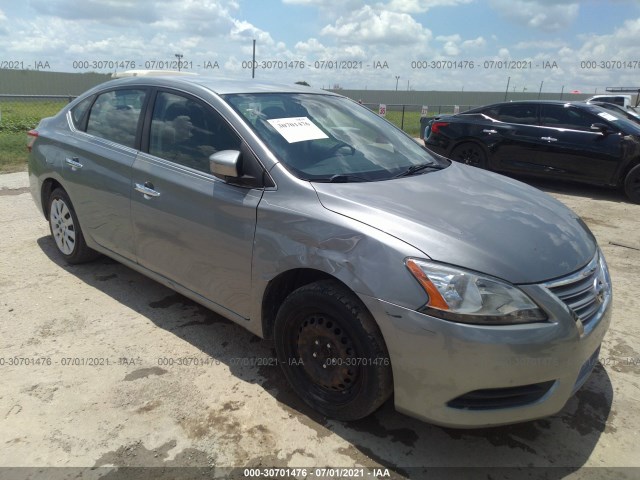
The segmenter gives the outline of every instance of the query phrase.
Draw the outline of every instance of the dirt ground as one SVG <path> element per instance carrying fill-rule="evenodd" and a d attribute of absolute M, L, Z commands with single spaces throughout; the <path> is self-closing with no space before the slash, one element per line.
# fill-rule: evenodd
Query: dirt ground
<path fill-rule="evenodd" d="M 177 478 L 190 471 L 194 478 L 245 476 L 244 467 L 305 467 L 307 478 L 354 478 L 361 471 L 322 471 L 327 467 L 364 467 L 364 478 L 406 477 L 417 478 L 565 478 L 637 478 L 640 473 L 640 340 L 640 205 L 629 204 L 617 191 L 563 184 L 534 182 L 580 214 L 597 237 L 610 266 L 614 288 L 614 317 L 593 376 L 560 413 L 550 418 L 513 426 L 475 430 L 455 430 L 433 426 L 396 413 L 389 403 L 368 419 L 348 424 L 324 419 L 305 407 L 291 392 L 277 366 L 256 366 L 251 359 L 273 357 L 269 346 L 243 329 L 136 272 L 106 258 L 81 266 L 69 266 L 58 257 L 45 220 L 38 212 L 29 193 L 26 172 L 0 175 L 0 468 L 0 478 L 118 478 L 114 466 L 167 467 L 202 467 L 197 470 L 156 469 L 151 478 Z M 305 478 L 302 471 L 279 471 L 271 476 Z M 5 467 L 88 467 L 92 470 L 32 468 L 10 469 Z"/>

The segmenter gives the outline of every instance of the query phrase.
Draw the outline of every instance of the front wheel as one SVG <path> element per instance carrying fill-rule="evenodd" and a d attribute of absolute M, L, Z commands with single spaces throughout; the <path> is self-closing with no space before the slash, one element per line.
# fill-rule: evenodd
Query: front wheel
<path fill-rule="evenodd" d="M 452 151 L 450 157 L 453 160 L 469 165 L 484 169 L 487 168 L 487 157 L 482 147 L 475 143 L 469 142 L 465 142 L 455 147 Z"/>
<path fill-rule="evenodd" d="M 640 203 L 640 164 L 631 169 L 625 178 L 624 183 L 624 189 L 625 193 L 630 200 L 635 203 Z"/>
<path fill-rule="evenodd" d="M 50 194 L 48 208 L 50 229 L 58 250 L 68 263 L 73 264 L 85 263 L 96 258 L 100 255 L 87 246 L 76 214 L 70 199 L 65 191 L 61 188 L 57 188 Z"/>
<path fill-rule="evenodd" d="M 328 417 L 340 420 L 354 420 L 366 417 L 380 407 L 392 394 L 392 375 L 389 357 L 384 341 L 376 323 L 366 308 L 354 294 L 338 282 L 323 280 L 301 287 L 290 294 L 279 309 L 274 326 L 274 340 L 278 360 L 288 381 L 299 396 L 314 409 Z"/>

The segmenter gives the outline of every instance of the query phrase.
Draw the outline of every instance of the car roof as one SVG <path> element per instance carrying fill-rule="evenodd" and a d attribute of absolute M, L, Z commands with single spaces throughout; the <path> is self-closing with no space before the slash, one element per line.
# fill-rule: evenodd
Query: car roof
<path fill-rule="evenodd" d="M 112 87 L 142 85 L 146 86 L 181 87 L 201 87 L 219 95 L 232 94 L 271 93 L 309 93 L 340 96 L 331 92 L 296 84 L 291 85 L 265 82 L 258 80 L 244 80 L 196 75 L 191 76 L 159 75 L 157 76 L 137 76 L 115 79 L 99 85 L 100 90 Z"/>
<path fill-rule="evenodd" d="M 572 105 L 583 106 L 594 105 L 586 103 L 584 100 L 572 100 L 568 101 L 562 100 L 517 100 L 513 101 L 499 102 L 480 106 L 465 112 L 461 112 L 460 115 L 469 114 L 476 114 L 487 109 L 508 105 L 523 105 L 521 104 L 530 105 Z"/>
<path fill-rule="evenodd" d="M 506 105 L 515 104 L 549 104 L 553 105 L 582 104 L 586 103 L 582 100 L 513 100 L 515 101 L 499 102 L 492 104 L 487 105 L 484 107 L 489 107 Z"/>

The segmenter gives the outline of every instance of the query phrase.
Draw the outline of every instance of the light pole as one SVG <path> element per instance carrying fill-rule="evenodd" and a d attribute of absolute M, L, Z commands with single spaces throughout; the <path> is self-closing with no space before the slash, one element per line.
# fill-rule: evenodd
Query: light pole
<path fill-rule="evenodd" d="M 252 79 L 256 78 L 255 77 L 255 68 L 256 62 L 255 58 L 256 52 L 256 41 L 257 40 L 253 39 L 253 44 L 252 63 Z"/>
<path fill-rule="evenodd" d="M 181 59 L 182 59 L 184 55 L 182 54 L 178 54 L 178 53 L 174 55 L 178 60 L 178 71 L 181 71 Z"/>
<path fill-rule="evenodd" d="M 397 76 L 395 76 L 396 80 L 396 87 L 395 89 L 397 92 L 398 88 L 398 84 L 400 76 L 395 75 Z"/>

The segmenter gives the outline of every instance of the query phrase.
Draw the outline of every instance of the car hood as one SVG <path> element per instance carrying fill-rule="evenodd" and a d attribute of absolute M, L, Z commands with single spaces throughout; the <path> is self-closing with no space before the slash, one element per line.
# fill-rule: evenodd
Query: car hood
<path fill-rule="evenodd" d="M 364 223 L 402 240 L 420 250 L 431 259 L 492 275 L 517 284 L 537 283 L 568 274 L 586 265 L 593 257 L 597 247 L 594 237 L 579 217 L 561 203 L 541 191 L 509 178 L 472 167 L 454 163 L 442 170 L 388 181 L 349 183 L 313 183 L 321 203 L 327 209 Z"/>

